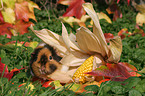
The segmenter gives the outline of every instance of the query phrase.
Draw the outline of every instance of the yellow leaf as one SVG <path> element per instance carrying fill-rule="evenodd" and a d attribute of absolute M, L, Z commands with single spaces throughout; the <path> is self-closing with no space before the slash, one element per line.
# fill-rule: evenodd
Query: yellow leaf
<path fill-rule="evenodd" d="M 102 12 L 98 13 L 97 14 L 100 20 L 101 19 L 105 19 L 108 23 L 112 23 L 111 19 L 104 13 Z"/>
<path fill-rule="evenodd" d="M 31 1 L 28 1 L 28 7 L 30 11 L 30 12 L 34 13 L 34 8 L 41 10 L 37 4 Z"/>
<path fill-rule="evenodd" d="M 138 13 L 136 17 L 136 22 L 138 25 L 143 26 L 143 23 L 145 23 L 145 12 L 144 14 Z"/>
<path fill-rule="evenodd" d="M 15 14 L 13 9 L 9 8 L 5 8 L 4 12 L 3 10 L 2 12 L 5 23 L 6 22 L 14 24 L 15 22 Z"/>
<path fill-rule="evenodd" d="M 80 26 L 85 26 L 83 27 L 87 26 L 85 24 L 86 20 L 90 18 L 90 16 L 86 15 L 82 15 L 81 19 L 79 19 L 72 17 L 59 17 L 61 21 L 67 23 L 71 26 L 73 27 L 73 24 L 76 23 Z"/>
<path fill-rule="evenodd" d="M 12 8 L 14 11 L 15 5 L 16 0 L 2 0 L 4 4 L 5 7 L 5 4 L 7 8 Z M 1 2 L 0 4 L 1 6 Z"/>
<path fill-rule="evenodd" d="M 30 42 L 29 47 L 32 47 L 33 49 L 37 47 L 38 43 L 39 42 L 34 41 L 32 42 Z"/>
<path fill-rule="evenodd" d="M 141 26 L 143 25 L 144 22 L 145 24 L 145 3 L 141 0 L 140 0 L 140 4 L 138 4 L 134 1 L 132 1 L 132 5 L 136 8 L 136 10 L 140 11 L 139 12 L 136 17 L 136 23 Z"/>

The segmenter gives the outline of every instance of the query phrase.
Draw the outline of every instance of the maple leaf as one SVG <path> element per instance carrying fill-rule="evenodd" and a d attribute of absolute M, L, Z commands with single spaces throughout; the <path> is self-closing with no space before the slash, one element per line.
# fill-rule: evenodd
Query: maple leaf
<path fill-rule="evenodd" d="M 3 0 L 3 3 L 9 8 L 10 8 L 14 9 L 16 0 Z"/>
<path fill-rule="evenodd" d="M 83 0 L 70 0 L 70 2 L 68 2 L 69 6 L 66 10 L 66 12 L 62 15 L 65 17 L 74 16 L 79 19 L 83 16 L 81 15 L 85 15 L 86 13 L 83 8 L 82 5 L 82 4 L 86 2 Z M 63 0 L 63 1 L 64 1 L 65 0 Z M 67 1 L 68 1 L 69 0 L 67 0 Z"/>
<path fill-rule="evenodd" d="M 33 23 L 29 22 L 28 23 L 23 21 L 24 20 L 19 20 L 19 22 L 18 20 L 14 26 L 15 31 L 16 29 L 16 33 L 19 33 L 23 35 L 24 33 L 28 33 L 28 27 Z"/>
<path fill-rule="evenodd" d="M 2 12 L 3 17 L 5 22 L 12 23 L 14 24 L 15 22 L 15 14 L 13 9 L 9 8 L 5 8 Z"/>
<path fill-rule="evenodd" d="M 113 17 L 113 21 L 116 21 L 117 19 L 118 18 L 122 18 L 122 14 L 120 10 L 120 9 L 117 4 L 113 3 L 105 10 L 109 13 L 107 14 L 114 14 Z"/>
<path fill-rule="evenodd" d="M 8 78 L 8 80 L 10 80 L 14 74 L 21 72 L 19 71 L 25 68 L 18 69 L 16 68 L 12 69 L 9 73 L 7 65 L 3 64 L 1 61 L 1 56 L 0 58 L 0 78 L 2 76 L 3 70 L 4 72 L 3 77 Z M 4 69 L 5 67 L 5 71 Z"/>
<path fill-rule="evenodd" d="M 117 64 L 115 64 L 107 63 L 105 67 L 104 65 L 99 67 L 100 68 L 97 68 L 91 72 L 86 73 L 94 76 L 101 76 L 108 77 L 113 80 L 118 81 L 122 81 L 132 76 L 141 76 L 134 71 L 138 71 L 137 70 L 134 66 L 127 63 L 121 62 Z"/>
<path fill-rule="evenodd" d="M 29 21 L 29 17 L 30 18 L 36 21 L 34 13 L 34 11 L 28 9 L 30 8 L 30 7 L 28 2 L 25 1 L 21 3 L 15 3 L 15 9 L 16 19 L 19 20 L 20 19 L 21 21 L 21 19 L 27 22 Z"/>
<path fill-rule="evenodd" d="M 2 23 L 4 24 L 0 24 L 0 30 L 1 28 L 0 33 L 0 35 L 7 35 L 7 38 L 11 38 L 12 34 L 10 30 L 13 29 L 13 25 L 9 23 Z"/>

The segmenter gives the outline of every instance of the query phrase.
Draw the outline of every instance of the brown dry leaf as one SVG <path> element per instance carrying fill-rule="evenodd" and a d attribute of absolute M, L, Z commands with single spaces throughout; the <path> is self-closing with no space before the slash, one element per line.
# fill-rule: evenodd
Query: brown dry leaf
<path fill-rule="evenodd" d="M 102 47 L 98 38 L 96 38 L 98 37 L 94 35 L 96 34 L 94 34 L 88 29 L 84 27 L 82 27 L 78 29 L 76 35 L 76 39 L 79 46 L 82 50 L 89 54 L 94 53 L 96 52 L 102 54 L 106 54 L 102 51 Z"/>
<path fill-rule="evenodd" d="M 103 33 L 100 25 L 98 17 L 96 13 L 93 8 L 92 4 L 90 3 L 86 3 L 82 5 L 84 6 L 83 7 L 85 10 L 89 15 L 90 16 L 94 23 L 93 28 L 93 32 L 96 36 L 100 42 L 100 44 L 102 48 L 101 48 L 104 53 L 105 51 L 105 55 L 103 52 L 102 54 L 104 57 L 107 53 L 107 56 L 109 51 L 107 44 Z"/>
<path fill-rule="evenodd" d="M 56 48 L 63 54 L 65 54 L 66 50 L 65 46 L 64 48 L 64 44 L 62 38 L 62 37 L 55 33 L 49 30 L 45 29 L 43 29 L 39 31 L 33 29 L 33 26 L 30 26 L 30 29 L 41 39 L 48 44 Z"/>
<path fill-rule="evenodd" d="M 112 62 L 117 63 L 119 63 L 117 62 L 121 59 L 120 58 L 122 51 L 122 42 L 120 37 L 119 36 L 115 36 L 117 37 L 114 37 L 114 39 L 111 39 L 110 42 L 110 48 L 111 54 L 108 58 L 108 61 L 112 63 Z"/>

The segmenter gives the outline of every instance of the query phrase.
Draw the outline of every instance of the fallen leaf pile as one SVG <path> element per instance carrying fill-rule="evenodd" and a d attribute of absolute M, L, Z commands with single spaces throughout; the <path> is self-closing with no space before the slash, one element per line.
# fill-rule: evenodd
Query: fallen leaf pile
<path fill-rule="evenodd" d="M 31 19 L 32 19 L 36 21 L 34 13 L 34 8 L 40 9 L 39 8 L 34 2 L 33 2 L 29 0 L 2 0 L 2 2 L 0 2 L 0 29 L 1 29 L 0 31 L 0 35 L 7 35 L 7 38 L 11 38 L 11 36 L 21 34 L 27 33 L 28 31 L 28 29 L 27 28 L 33 23 L 28 20 Z"/>
<path fill-rule="evenodd" d="M 83 6 L 84 9 L 93 21 L 93 32 L 91 32 L 88 28 L 84 27 L 80 27 L 80 28 L 76 30 L 76 35 L 72 34 L 71 32 L 69 35 L 65 27 L 62 22 L 62 35 L 59 35 L 47 29 L 43 29 L 38 31 L 34 30 L 32 26 L 30 27 L 33 32 L 41 39 L 46 43 L 56 48 L 60 53 L 63 57 L 61 61 L 60 61 L 62 65 L 61 69 L 56 70 L 53 74 L 47 76 L 50 78 L 54 80 L 54 81 L 59 80 L 61 84 L 62 83 L 68 83 L 73 82 L 81 84 L 83 83 L 92 82 L 101 82 L 105 76 L 106 80 L 118 80 L 116 81 L 124 80 L 132 76 L 141 76 L 135 72 L 138 70 L 133 66 L 127 63 L 121 62 L 119 62 L 122 51 L 122 42 L 120 37 L 118 36 L 114 36 L 108 41 L 109 45 L 107 43 L 104 35 L 101 28 L 97 14 L 93 8 L 92 4 L 88 3 L 84 3 Z M 87 65 L 89 63 L 85 63 L 92 57 L 94 58 L 89 60 L 91 60 L 90 64 L 93 66 Z M 91 70 L 87 71 L 87 67 L 91 68 Z M 81 75 L 83 74 L 90 74 L 88 75 Z M 78 78 L 77 74 L 78 75 L 80 76 Z M 82 82 L 82 78 L 84 78 L 83 80 Z"/>

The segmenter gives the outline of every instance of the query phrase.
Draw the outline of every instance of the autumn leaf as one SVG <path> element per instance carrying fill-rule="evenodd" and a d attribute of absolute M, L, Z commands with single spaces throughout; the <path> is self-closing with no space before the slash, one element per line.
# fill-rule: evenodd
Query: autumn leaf
<path fill-rule="evenodd" d="M 138 12 L 139 10 L 139 12 L 136 17 L 136 23 L 141 26 L 145 23 L 145 3 L 141 0 L 140 0 L 140 4 L 138 4 L 133 0 L 132 3 L 132 4 L 134 7 L 134 9 L 135 7 Z"/>
<path fill-rule="evenodd" d="M 46 87 L 44 88 L 50 87 L 54 89 L 54 88 L 55 87 L 50 84 L 54 81 L 47 81 L 43 83 L 42 86 L 42 87 Z"/>
<path fill-rule="evenodd" d="M 7 38 L 11 38 L 12 34 L 10 30 L 13 29 L 13 25 L 9 23 L 2 23 L 4 24 L 0 24 L 0 30 L 1 28 L 0 33 L 0 35 L 7 35 Z"/>
<path fill-rule="evenodd" d="M 29 17 L 30 18 L 36 21 L 34 13 L 35 12 L 31 10 L 33 9 L 29 10 L 30 8 L 30 7 L 28 2 L 25 1 L 21 3 L 15 3 L 15 10 L 16 18 L 17 20 L 21 20 L 21 19 L 27 22 L 29 21 Z"/>
<path fill-rule="evenodd" d="M 59 0 L 57 3 L 64 5 L 69 5 L 74 1 L 70 0 Z"/>
<path fill-rule="evenodd" d="M 74 16 L 79 19 L 83 16 L 81 15 L 85 15 L 86 13 L 83 8 L 82 5 L 82 4 L 86 2 L 83 0 L 72 0 L 74 1 L 70 0 L 71 1 L 66 3 L 69 3 L 69 7 L 67 8 L 65 13 L 62 15 L 65 17 Z M 63 1 L 64 1 L 65 0 L 63 0 Z"/>
<path fill-rule="evenodd" d="M 127 28 L 123 28 L 125 29 L 121 29 L 118 33 L 118 36 L 121 36 L 121 39 L 123 39 L 127 36 L 124 34 L 129 34 L 128 29 Z"/>
<path fill-rule="evenodd" d="M 9 8 L 5 8 L 3 12 L 2 10 L 2 14 L 5 22 L 7 22 L 13 24 L 15 23 L 15 14 L 13 9 Z"/>
<path fill-rule="evenodd" d="M 19 22 L 18 20 L 14 26 L 16 33 L 18 33 L 23 35 L 24 33 L 28 33 L 28 27 L 33 23 L 29 22 L 24 22 L 23 20 L 19 20 Z"/>
<path fill-rule="evenodd" d="M 3 0 L 3 3 L 9 8 L 10 8 L 14 9 L 16 0 Z"/>
<path fill-rule="evenodd" d="M 101 76 L 108 77 L 113 80 L 118 81 L 122 80 L 120 81 L 122 81 L 132 76 L 141 76 L 135 72 L 138 70 L 132 65 L 131 65 L 127 63 L 121 62 L 117 64 L 115 64 L 107 63 L 106 66 L 100 66 L 100 67 L 96 69 L 91 72 L 86 73 L 94 76 Z"/>
<path fill-rule="evenodd" d="M 114 38 L 114 35 L 110 33 L 104 33 L 105 38 L 107 43 L 108 43 L 111 41 L 109 40 Z"/>
<path fill-rule="evenodd" d="M 105 10 L 109 13 L 107 14 L 113 14 L 113 21 L 116 21 L 118 17 L 119 18 L 122 18 L 122 14 L 120 10 L 120 9 L 117 4 L 113 3 Z"/>
<path fill-rule="evenodd" d="M 3 23 L 4 23 L 3 15 L 2 14 L 0 10 L 0 24 Z"/>
<path fill-rule="evenodd" d="M 9 78 L 7 79 L 10 80 L 15 73 L 19 73 L 20 71 L 21 70 L 25 68 L 17 69 L 18 68 L 12 69 L 9 73 L 7 65 L 3 64 L 1 61 L 1 56 L 0 58 L 0 78 L 2 76 L 3 70 L 4 72 L 3 77 Z M 5 71 L 4 69 L 5 67 Z"/>

